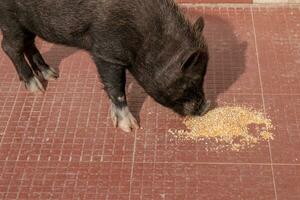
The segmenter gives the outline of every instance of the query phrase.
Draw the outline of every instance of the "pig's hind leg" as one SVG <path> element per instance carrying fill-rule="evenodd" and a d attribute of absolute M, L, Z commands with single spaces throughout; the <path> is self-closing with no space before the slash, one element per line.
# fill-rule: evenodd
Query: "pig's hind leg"
<path fill-rule="evenodd" d="M 104 89 L 105 89 L 111 101 L 111 116 L 114 126 L 119 128 L 126 132 L 131 132 L 135 128 L 139 128 L 138 124 L 136 120 L 131 113 L 127 105 L 125 90 L 126 78 L 126 68 L 123 66 L 113 64 L 105 61 L 100 58 L 96 58 L 94 57 L 97 67 L 100 76 L 104 85 Z"/>
<path fill-rule="evenodd" d="M 25 83 L 25 87 L 31 92 L 44 91 L 44 87 L 43 86 L 39 80 L 34 74 L 30 66 L 25 59 L 24 53 L 25 47 L 26 33 L 25 33 L 23 28 L 16 22 L 12 19 L 13 20 L 7 20 L 9 23 L 8 27 L 2 24 L 1 28 L 3 35 L 2 43 L 2 47 L 5 53 L 8 55 L 15 67 L 20 79 L 21 80 Z"/>
<path fill-rule="evenodd" d="M 35 44 L 35 39 L 36 35 L 32 33 L 28 32 L 27 35 L 27 37 L 25 43 L 25 50 L 24 52 L 32 68 L 36 74 L 42 75 L 42 77 L 46 80 L 54 80 L 58 78 L 59 76 L 58 72 L 53 68 L 48 65 L 47 65 L 42 56 L 37 48 Z"/>

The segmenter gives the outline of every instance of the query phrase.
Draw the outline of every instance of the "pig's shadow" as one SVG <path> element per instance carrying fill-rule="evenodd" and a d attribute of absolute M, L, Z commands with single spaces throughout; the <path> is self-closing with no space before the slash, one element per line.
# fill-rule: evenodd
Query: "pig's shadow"
<path fill-rule="evenodd" d="M 243 73 L 245 69 L 245 53 L 247 46 L 247 42 L 240 42 L 235 35 L 233 31 L 233 27 L 226 21 L 220 17 L 209 15 L 205 15 L 205 25 L 204 34 L 209 48 L 210 58 L 205 84 L 205 88 L 208 98 L 212 101 L 213 107 L 217 105 L 216 101 L 219 94 L 224 93 Z M 140 87 L 131 75 L 127 72 L 127 97 L 130 108 L 134 116 L 139 120 L 139 115 L 147 95 L 144 90 Z M 78 51 L 76 49 L 57 45 L 53 45 L 50 50 L 43 54 L 49 65 L 57 69 L 63 59 Z"/>
<path fill-rule="evenodd" d="M 59 66 L 63 60 L 64 59 L 70 56 L 78 50 L 75 48 L 67 47 L 65 46 L 52 44 L 52 46 L 47 51 L 42 53 L 42 56 L 45 60 L 48 65 L 55 69 L 59 72 Z M 45 89 L 47 89 L 48 85 L 48 81 L 44 80 L 45 79 L 40 78 Z M 43 42 L 40 38 L 39 41 L 40 42 L 36 42 L 37 48 L 40 49 Z"/>
<path fill-rule="evenodd" d="M 244 42 L 239 41 L 235 34 L 234 34 L 232 25 L 225 20 L 219 17 L 210 15 L 204 15 L 205 23 L 204 35 L 206 39 L 208 45 L 210 57 L 207 74 L 205 78 L 205 89 L 207 96 L 212 102 L 213 107 L 217 106 L 217 101 L 218 95 L 223 93 L 230 88 L 245 71 L 245 54 L 247 47 L 247 42 L 243 41 Z"/>
<path fill-rule="evenodd" d="M 78 49 L 61 45 L 53 45 L 49 50 L 42 54 L 43 57 L 46 61 L 48 65 L 59 71 L 59 67 L 62 61 L 66 58 L 70 56 L 75 53 Z"/>

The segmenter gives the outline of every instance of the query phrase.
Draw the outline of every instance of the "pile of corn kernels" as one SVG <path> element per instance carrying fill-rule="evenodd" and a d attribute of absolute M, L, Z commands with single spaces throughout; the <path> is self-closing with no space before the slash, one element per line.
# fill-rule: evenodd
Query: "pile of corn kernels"
<path fill-rule="evenodd" d="M 184 123 L 188 130 L 169 130 L 170 133 L 174 135 L 177 139 L 182 140 L 205 141 L 207 145 L 206 150 L 220 150 L 229 149 L 233 151 L 239 151 L 254 146 L 262 141 L 272 140 L 273 136 L 272 131 L 274 128 L 270 119 L 266 118 L 262 112 L 259 112 L 249 108 L 237 106 L 225 106 L 216 108 L 210 111 L 202 117 L 189 117 L 184 120 Z"/>

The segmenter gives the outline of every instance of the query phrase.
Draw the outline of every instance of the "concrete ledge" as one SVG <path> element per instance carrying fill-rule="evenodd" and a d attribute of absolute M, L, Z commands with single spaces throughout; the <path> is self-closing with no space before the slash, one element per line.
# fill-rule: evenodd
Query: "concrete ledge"
<path fill-rule="evenodd" d="M 300 0 L 176 0 L 178 3 L 191 4 L 203 3 L 208 4 L 216 4 L 214 3 L 221 4 L 236 4 L 234 3 L 243 4 L 279 4 L 277 3 L 284 4 L 296 4 L 300 3 Z"/>
<path fill-rule="evenodd" d="M 253 3 L 300 3 L 300 0 L 253 0 Z"/>
<path fill-rule="evenodd" d="M 204 8 L 208 7 L 213 8 L 219 8 L 223 7 L 228 8 L 246 8 L 250 7 L 255 8 L 263 8 L 261 7 L 268 8 L 276 8 L 280 7 L 298 9 L 300 10 L 300 8 L 299 3 L 251 3 L 247 4 L 243 3 L 233 3 L 235 4 L 229 3 L 181 3 L 179 4 L 181 7 L 190 8 Z"/>

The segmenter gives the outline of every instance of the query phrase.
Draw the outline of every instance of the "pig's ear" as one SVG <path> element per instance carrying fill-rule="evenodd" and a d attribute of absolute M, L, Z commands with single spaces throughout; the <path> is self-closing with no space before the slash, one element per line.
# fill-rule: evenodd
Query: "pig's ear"
<path fill-rule="evenodd" d="M 191 51 L 190 51 L 185 58 L 183 63 L 181 67 L 181 71 L 186 75 L 194 77 L 194 76 L 198 76 L 202 74 L 202 67 L 203 67 L 201 63 L 204 62 L 206 62 L 208 59 L 208 54 L 199 49 Z"/>
<path fill-rule="evenodd" d="M 200 16 L 196 21 L 193 26 L 193 28 L 196 34 L 197 34 L 201 35 L 204 28 L 205 24 L 204 20 L 202 16 Z"/>

